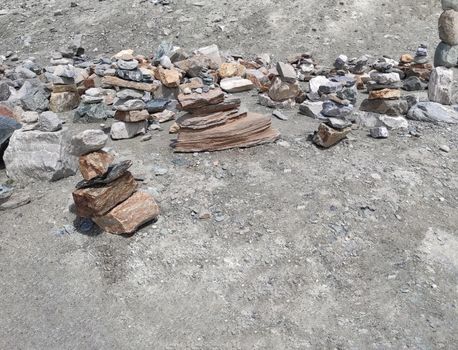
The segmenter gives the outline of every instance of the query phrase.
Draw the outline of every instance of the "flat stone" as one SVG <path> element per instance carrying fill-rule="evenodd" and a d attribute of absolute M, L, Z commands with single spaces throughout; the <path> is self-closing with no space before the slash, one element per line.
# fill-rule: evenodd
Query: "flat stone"
<path fill-rule="evenodd" d="M 336 144 L 345 138 L 351 132 L 351 128 L 346 128 L 341 130 L 337 130 L 329 126 L 324 123 L 319 125 L 318 131 L 315 134 L 313 138 L 313 142 L 317 145 L 324 148 L 328 148 Z"/>
<path fill-rule="evenodd" d="M 458 11 L 452 10 L 445 10 L 441 15 L 439 21 L 439 35 L 441 40 L 445 43 L 452 46 L 458 45 Z"/>
<path fill-rule="evenodd" d="M 103 96 L 99 96 L 95 97 L 86 95 L 82 95 L 84 96 L 81 96 L 81 103 L 86 104 L 95 104 L 102 103 L 104 100 Z"/>
<path fill-rule="evenodd" d="M 99 176 L 101 176 L 107 172 L 109 167 L 114 160 L 114 156 L 106 152 L 102 151 L 95 151 L 79 157 L 79 168 L 82 175 L 84 179 L 88 181 Z"/>
<path fill-rule="evenodd" d="M 428 89 L 428 96 L 430 101 L 435 102 L 446 105 L 452 105 L 453 91 L 454 74 L 452 69 L 448 69 L 444 67 L 437 67 L 433 69 L 430 79 Z"/>
<path fill-rule="evenodd" d="M 66 92 L 56 93 L 52 92 L 49 104 L 49 109 L 52 111 L 57 113 L 70 111 L 78 107 L 80 102 L 80 95 L 76 92 Z"/>
<path fill-rule="evenodd" d="M 270 107 L 268 108 L 283 109 L 293 109 L 296 104 L 295 100 L 294 99 L 290 99 L 282 101 L 275 101 L 270 98 L 267 94 L 260 94 L 258 97 L 258 103 L 263 106 Z"/>
<path fill-rule="evenodd" d="M 158 89 L 158 85 L 153 84 L 149 83 L 137 82 L 125 80 L 117 77 L 111 76 L 104 76 L 101 82 L 102 86 L 115 86 L 127 88 L 137 90 L 152 92 L 156 91 Z"/>
<path fill-rule="evenodd" d="M 399 74 L 395 72 L 391 73 L 372 72 L 369 77 L 378 84 L 385 84 L 383 85 L 397 83 L 401 81 Z"/>
<path fill-rule="evenodd" d="M 449 68 L 454 67 L 458 65 L 458 45 L 451 46 L 443 42 L 441 42 L 438 46 L 436 50 L 434 59 L 434 63 L 435 67 L 442 66 Z"/>
<path fill-rule="evenodd" d="M 400 90 L 396 89 L 383 89 L 381 90 L 374 90 L 370 91 L 369 95 L 369 99 L 390 99 L 395 100 L 400 99 L 401 95 Z"/>
<path fill-rule="evenodd" d="M 142 82 L 144 78 L 142 71 L 140 69 L 130 70 L 117 69 L 116 71 L 116 75 L 120 78 L 126 80 L 136 82 Z"/>
<path fill-rule="evenodd" d="M 119 111 L 119 110 L 115 112 L 114 118 L 117 120 L 125 122 L 136 122 L 145 121 L 150 119 L 150 116 L 147 110 L 131 111 Z"/>
<path fill-rule="evenodd" d="M 326 124 L 334 129 L 338 130 L 342 130 L 348 128 L 352 126 L 352 123 L 349 121 L 342 119 L 330 117 L 325 121 L 325 125 Z"/>
<path fill-rule="evenodd" d="M 420 102 L 410 109 L 407 118 L 413 120 L 435 123 L 444 122 L 442 123 L 457 124 L 458 122 L 458 112 L 453 109 L 454 108 L 447 107 L 435 102 Z"/>
<path fill-rule="evenodd" d="M 199 54 L 205 56 L 210 59 L 210 60 L 219 67 L 222 63 L 222 61 L 218 46 L 214 44 L 212 45 L 200 48 L 196 51 Z"/>
<path fill-rule="evenodd" d="M 77 123 L 99 123 L 104 120 L 112 116 L 112 113 L 104 103 L 100 103 L 98 104 L 82 104 L 75 110 L 73 122 Z"/>
<path fill-rule="evenodd" d="M 384 100 L 386 99 L 379 100 L 375 100 L 366 99 L 362 103 L 359 110 L 364 111 L 371 112 L 393 116 L 405 115 L 408 111 L 410 105 L 404 100 Z"/>
<path fill-rule="evenodd" d="M 289 118 L 279 110 L 274 110 L 272 114 L 274 116 L 279 119 L 283 121 L 287 121 Z"/>
<path fill-rule="evenodd" d="M 119 68 L 123 70 L 134 70 L 139 66 L 139 62 L 138 61 L 134 59 L 129 61 L 120 59 L 117 62 L 118 69 Z"/>
<path fill-rule="evenodd" d="M 166 109 L 168 105 L 170 102 L 170 100 L 166 99 L 155 99 L 147 102 L 146 107 L 146 108 L 150 114 L 154 113 L 161 112 Z"/>
<path fill-rule="evenodd" d="M 254 85 L 251 80 L 235 77 L 233 78 L 226 78 L 222 80 L 221 79 L 220 85 L 221 89 L 229 93 L 234 93 L 246 91 L 250 90 L 254 88 Z"/>
<path fill-rule="evenodd" d="M 101 130 L 92 129 L 94 130 L 86 130 L 76 135 L 71 138 L 71 154 L 76 156 L 80 156 L 88 153 L 101 150 L 106 144 L 108 140 L 108 136 Z"/>
<path fill-rule="evenodd" d="M 95 177 L 90 180 L 82 180 L 75 185 L 76 189 L 88 188 L 97 187 L 103 186 L 111 183 L 118 179 L 128 172 L 128 170 L 132 165 L 132 160 L 126 160 L 119 163 L 113 164 L 109 166 L 107 171 L 102 175 Z"/>
<path fill-rule="evenodd" d="M 142 121 L 133 123 L 127 123 L 120 121 L 112 124 L 110 134 L 112 139 L 114 140 L 127 139 L 132 138 L 140 134 L 145 134 L 148 126 L 146 121 Z"/>
<path fill-rule="evenodd" d="M 129 89 L 122 89 L 116 93 L 116 97 L 122 100 L 135 99 L 142 99 L 144 94 L 143 92 L 137 90 Z"/>
<path fill-rule="evenodd" d="M 425 83 L 419 78 L 415 76 L 412 76 L 404 80 L 402 89 L 408 91 L 421 91 L 426 89 L 428 85 Z"/>
<path fill-rule="evenodd" d="M 156 113 L 152 115 L 152 119 L 157 122 L 162 123 L 167 122 L 171 120 L 174 120 L 175 118 L 176 113 L 172 111 L 168 110 L 164 110 L 164 111 L 157 113 Z"/>
<path fill-rule="evenodd" d="M 372 138 L 380 139 L 389 137 L 389 133 L 387 128 L 385 127 L 378 127 L 370 129 L 370 134 Z"/>
<path fill-rule="evenodd" d="M 10 138 L 9 145 L 5 152 L 4 157 L 5 164 L 8 176 L 14 180 L 20 182 L 28 182 L 32 180 L 55 181 L 75 174 L 77 169 L 77 158 L 70 154 L 70 133 L 67 128 L 63 128 L 55 132 L 28 131 L 16 130 Z"/>
<path fill-rule="evenodd" d="M 114 181 L 102 187 L 94 187 L 78 189 L 73 192 L 73 197 L 76 209 L 76 212 L 79 217 L 88 218 L 104 215 L 113 208 L 130 197 L 137 190 L 137 184 L 134 178 L 130 172 L 126 172 L 125 174 Z"/>
<path fill-rule="evenodd" d="M 297 75 L 295 70 L 293 66 L 287 63 L 279 62 L 278 62 L 276 67 L 282 81 L 289 83 L 295 83 L 297 80 Z"/>
<path fill-rule="evenodd" d="M 128 100 L 120 100 L 116 102 L 113 106 L 115 110 L 119 111 L 123 111 L 123 112 L 144 110 L 146 107 L 146 105 L 144 101 L 140 99 L 130 99 Z"/>
<path fill-rule="evenodd" d="M 279 78 L 276 78 L 273 83 L 268 93 L 269 97 L 274 101 L 283 101 L 291 99 L 295 99 L 301 92 L 298 82 L 292 84 L 283 81 Z"/>
<path fill-rule="evenodd" d="M 201 75 L 202 71 L 209 68 L 213 69 L 217 69 L 220 65 L 215 63 L 209 58 L 205 56 L 201 55 L 197 55 L 192 57 L 185 60 L 179 61 L 174 63 L 175 66 L 186 73 L 190 77 L 198 77 Z"/>
<path fill-rule="evenodd" d="M 350 114 L 353 110 L 353 105 L 349 104 L 350 105 L 340 105 L 332 101 L 325 101 L 323 104 L 323 108 L 321 112 L 321 114 L 327 117 L 344 118 Z"/>
<path fill-rule="evenodd" d="M 137 192 L 128 199 L 111 210 L 110 212 L 103 216 L 95 217 L 93 219 L 96 224 L 105 231 L 114 234 L 129 234 L 133 233 L 145 224 L 156 219 L 160 213 L 159 207 L 151 195 L 143 192 Z"/>
<path fill-rule="evenodd" d="M 402 82 L 399 82 L 391 84 L 379 84 L 373 81 L 367 81 L 366 84 L 367 91 L 370 92 L 375 90 L 392 89 L 398 89 L 402 87 Z"/>
<path fill-rule="evenodd" d="M 51 111 L 46 111 L 48 112 L 43 112 L 39 115 L 38 122 L 37 130 L 39 130 L 45 132 L 53 132 L 62 129 L 62 122 L 59 118 L 55 113 Z"/>
<path fill-rule="evenodd" d="M 171 69 L 164 69 L 160 66 L 156 71 L 156 79 L 160 80 L 162 84 L 169 88 L 175 88 L 179 87 L 180 83 L 181 76 L 179 72 L 177 70 Z"/>
<path fill-rule="evenodd" d="M 330 80 L 324 76 L 319 76 L 312 78 L 309 82 L 309 89 L 311 93 L 318 93 L 320 86 L 326 85 L 329 84 Z"/>

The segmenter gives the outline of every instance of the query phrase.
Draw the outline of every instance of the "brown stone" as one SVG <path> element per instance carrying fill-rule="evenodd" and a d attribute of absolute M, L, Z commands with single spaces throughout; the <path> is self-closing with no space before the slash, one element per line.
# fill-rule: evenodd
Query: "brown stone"
<path fill-rule="evenodd" d="M 15 116 L 13 109 L 5 105 L 0 104 L 0 115 L 8 117 L 14 119 L 16 119 Z"/>
<path fill-rule="evenodd" d="M 94 217 L 93 219 L 96 224 L 105 231 L 114 234 L 128 234 L 133 233 L 141 226 L 157 218 L 160 213 L 159 207 L 151 195 L 143 192 L 137 192 L 103 216 Z"/>
<path fill-rule="evenodd" d="M 50 110 L 57 113 L 70 111 L 78 107 L 80 101 L 80 97 L 78 92 L 53 92 L 50 97 L 49 108 Z"/>
<path fill-rule="evenodd" d="M 313 138 L 313 142 L 317 145 L 321 147 L 328 148 L 336 144 L 345 138 L 351 132 L 351 127 L 346 128 L 341 130 L 337 130 L 323 123 L 319 125 L 318 131 L 315 134 Z"/>
<path fill-rule="evenodd" d="M 102 78 L 102 85 L 105 86 L 115 86 L 127 88 L 144 91 L 151 92 L 153 92 L 158 89 L 158 85 L 147 83 L 136 82 L 124 80 L 117 77 L 111 76 L 106 76 Z"/>
<path fill-rule="evenodd" d="M 125 122 L 137 122 L 144 121 L 150 119 L 150 116 L 147 110 L 139 110 L 135 111 L 116 111 L 114 117 L 117 120 Z"/>
<path fill-rule="evenodd" d="M 107 172 L 108 168 L 114 159 L 113 155 L 103 151 L 96 151 L 79 157 L 79 168 L 82 175 L 85 180 L 90 180 Z"/>
<path fill-rule="evenodd" d="M 246 67 L 240 64 L 235 62 L 230 62 L 232 63 L 222 63 L 218 71 L 218 74 L 221 79 L 235 77 L 244 77 L 246 72 Z"/>
<path fill-rule="evenodd" d="M 290 99 L 295 99 L 300 93 L 300 88 L 298 83 L 290 83 L 282 81 L 280 78 L 276 78 L 273 84 L 269 90 L 269 97 L 274 101 L 284 101 Z"/>
<path fill-rule="evenodd" d="M 220 89 L 213 89 L 208 92 L 200 94 L 196 93 L 190 94 L 189 95 L 179 94 L 177 98 L 180 104 L 181 110 L 193 110 L 201 108 L 205 106 L 218 104 L 224 101 L 224 92 Z"/>
<path fill-rule="evenodd" d="M 179 129 L 180 131 L 180 126 L 178 125 L 179 124 L 175 122 L 170 126 L 169 131 L 170 134 L 174 134 L 178 133 Z"/>
<path fill-rule="evenodd" d="M 191 89 L 192 90 L 200 88 L 203 88 L 204 85 L 202 79 L 197 77 L 195 78 L 191 78 L 189 82 L 180 85 L 180 92 L 182 92 L 187 88 Z"/>
<path fill-rule="evenodd" d="M 439 35 L 441 40 L 448 45 L 453 46 L 458 45 L 458 11 L 451 10 L 447 10 L 442 13 L 439 20 Z"/>
<path fill-rule="evenodd" d="M 374 90 L 370 91 L 369 95 L 369 99 L 398 99 L 402 96 L 400 90 L 396 89 L 383 89 L 381 90 Z"/>
<path fill-rule="evenodd" d="M 414 61 L 414 57 L 412 55 L 408 54 L 405 54 L 401 56 L 400 61 L 400 62 L 404 64 L 413 62 Z"/>
<path fill-rule="evenodd" d="M 175 112 L 168 110 L 164 110 L 164 111 L 157 113 L 153 114 L 152 117 L 153 120 L 159 122 L 159 123 L 163 123 L 174 119 L 175 117 Z"/>
<path fill-rule="evenodd" d="M 271 85 L 271 82 L 267 75 L 263 73 L 260 69 L 258 70 L 252 69 L 248 69 L 246 72 L 246 79 L 248 79 L 254 84 L 256 88 L 260 90 L 260 92 L 264 92 L 268 91 Z"/>
<path fill-rule="evenodd" d="M 102 216 L 118 204 L 130 197 L 132 193 L 134 193 L 137 188 L 137 184 L 130 172 L 126 172 L 124 175 L 114 181 L 103 187 L 87 188 L 75 190 L 73 193 L 73 198 L 75 203 L 77 215 L 81 217 L 87 217 Z"/>
<path fill-rule="evenodd" d="M 177 70 L 171 69 L 164 69 L 160 66 L 156 71 L 155 77 L 162 82 L 163 85 L 170 88 L 175 88 L 179 86 L 180 84 L 180 74 Z"/>
<path fill-rule="evenodd" d="M 195 77 L 199 76 L 204 68 L 218 69 L 219 66 L 216 64 L 209 58 L 203 55 L 196 55 L 188 59 L 174 63 L 175 66 L 186 73 L 189 77 Z"/>

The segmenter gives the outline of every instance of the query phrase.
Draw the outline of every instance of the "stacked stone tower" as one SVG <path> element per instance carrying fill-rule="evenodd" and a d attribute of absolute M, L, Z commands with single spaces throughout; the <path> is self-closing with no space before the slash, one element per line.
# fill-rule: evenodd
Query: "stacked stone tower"
<path fill-rule="evenodd" d="M 434 63 L 436 67 L 443 66 L 448 68 L 457 67 L 458 65 L 458 0 L 441 0 L 443 9 L 444 11 L 440 17 L 439 22 L 439 34 L 441 41 L 436 50 Z"/>

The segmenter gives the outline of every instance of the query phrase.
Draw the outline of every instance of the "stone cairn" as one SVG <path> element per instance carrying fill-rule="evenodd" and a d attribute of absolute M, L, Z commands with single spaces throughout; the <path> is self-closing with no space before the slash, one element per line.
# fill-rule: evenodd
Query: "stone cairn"
<path fill-rule="evenodd" d="M 442 0 L 442 8 L 444 11 L 440 17 L 439 22 L 439 36 L 441 41 L 436 50 L 434 64 L 436 67 L 441 66 L 449 68 L 458 67 L 458 0 Z"/>
<path fill-rule="evenodd" d="M 454 95 L 454 75 L 453 68 L 458 66 L 458 0 L 442 0 L 442 7 L 444 11 L 439 18 L 439 36 L 441 41 L 436 50 L 434 62 L 435 67 L 431 75 L 428 88 L 428 96 L 430 101 L 439 103 L 445 105 L 449 105 L 458 102 L 458 97 Z"/>
<path fill-rule="evenodd" d="M 84 180 L 80 181 L 73 192 L 73 197 L 77 215 L 82 218 L 90 218 L 104 231 L 115 234 L 130 234 L 135 232 L 140 226 L 157 218 L 159 214 L 159 208 L 151 194 L 137 191 L 137 183 L 134 177 L 128 170 L 132 164 L 131 160 L 113 164 L 114 156 L 102 150 L 108 138 L 102 130 L 87 130 L 71 138 L 72 154 L 79 156 L 79 167 Z"/>

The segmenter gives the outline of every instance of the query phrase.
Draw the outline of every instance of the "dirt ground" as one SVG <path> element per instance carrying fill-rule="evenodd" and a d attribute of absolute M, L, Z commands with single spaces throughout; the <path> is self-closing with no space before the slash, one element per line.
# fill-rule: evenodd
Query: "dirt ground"
<path fill-rule="evenodd" d="M 308 139 L 319 123 L 291 109 L 288 121 L 273 120 L 273 125 L 283 133 L 281 142 L 249 149 L 199 154 L 174 154 L 169 145 L 168 123 L 148 141 L 128 140 L 109 143 L 120 159 L 133 159 L 133 173 L 144 180 L 140 187 L 154 194 L 163 210 L 159 220 L 129 238 L 95 232 L 59 234 L 55 231 L 76 220 L 69 210 L 72 189 L 81 176 L 76 176 L 54 183 L 27 184 L 17 190 L 30 194 L 33 200 L 29 205 L 0 213 L 0 349 L 9 349 L 424 349 L 456 349 L 458 328 L 458 127 L 411 122 L 423 135 L 419 138 L 393 131 L 387 140 L 372 140 L 364 129 L 354 129 L 349 139 L 328 150 L 317 149 Z M 387 1 L 369 5 L 367 1 L 172 1 L 170 13 L 162 6 L 140 1 L 77 1 L 78 7 L 70 7 L 70 1 L 23 1 L 24 7 L 10 1 L 0 1 L 1 8 L 12 12 L 0 16 L 0 51 L 15 50 L 22 57 L 45 57 L 76 31 L 84 32 L 86 48 L 112 53 L 127 47 L 139 48 L 139 52 L 151 51 L 160 40 L 178 36 L 176 43 L 190 49 L 216 42 L 224 49 L 249 54 L 269 52 L 279 56 L 308 49 L 329 65 L 337 54 L 359 55 L 365 53 L 398 55 L 424 42 L 435 45 L 439 1 Z M 255 92 L 241 95 L 245 108 L 264 113 L 272 112 L 256 104 Z M 71 124 L 71 115 L 66 114 L 67 126 L 76 132 L 98 125 Z M 198 220 L 198 214 L 206 210 L 212 213 L 211 220 Z M 21 37 L 31 35 L 30 46 L 23 47 Z M 155 176 L 156 168 L 168 169 L 164 175 Z M 0 183 L 7 180 L 5 171 L 0 169 Z M 441 144 L 451 147 L 449 154 L 440 150 Z M 61 8 L 64 15 L 52 15 Z"/>

